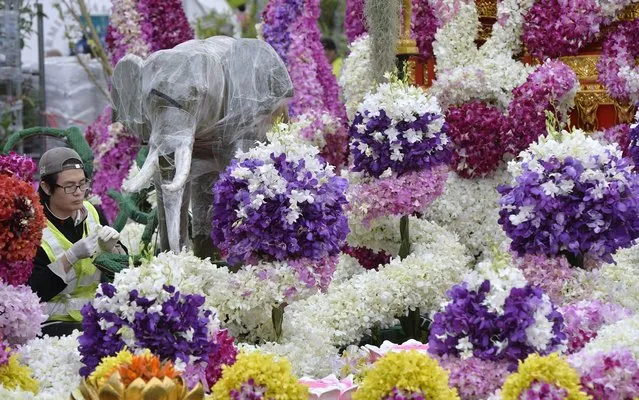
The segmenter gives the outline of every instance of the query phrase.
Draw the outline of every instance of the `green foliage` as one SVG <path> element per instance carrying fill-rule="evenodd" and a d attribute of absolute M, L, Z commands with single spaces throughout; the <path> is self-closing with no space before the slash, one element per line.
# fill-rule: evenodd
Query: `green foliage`
<path fill-rule="evenodd" d="M 208 14 L 196 20 L 196 28 L 195 30 L 197 38 L 204 39 L 214 36 L 220 35 L 233 36 L 234 27 L 231 21 L 231 16 L 227 14 L 220 14 L 214 11 L 213 11 Z"/>
<path fill-rule="evenodd" d="M 32 3 L 31 0 L 21 0 L 21 6 L 19 9 L 19 13 L 20 49 L 24 48 L 26 40 L 35 32 L 34 24 L 33 23 L 37 16 L 37 12 L 36 10 L 35 3 Z M 5 9 L 6 5 L 6 0 L 0 0 L 0 9 Z M 43 17 L 47 17 L 43 13 Z"/>

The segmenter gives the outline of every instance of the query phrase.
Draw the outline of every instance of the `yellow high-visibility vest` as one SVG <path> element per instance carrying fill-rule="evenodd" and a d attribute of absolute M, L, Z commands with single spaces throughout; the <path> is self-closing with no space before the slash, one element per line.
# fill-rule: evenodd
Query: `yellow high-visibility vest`
<path fill-rule="evenodd" d="M 100 277 L 100 271 L 96 268 L 91 258 L 79 260 L 73 264 L 76 275 L 76 280 L 70 283 L 65 290 L 48 301 L 47 305 L 49 316 L 49 321 L 82 321 L 80 310 L 95 294 Z M 43 233 L 41 246 L 52 264 L 65 253 L 73 244 L 56 228 L 54 224 L 47 220 L 47 226 L 43 229 Z M 84 223 L 83 238 L 100 227 L 99 214 L 91 203 L 84 201 L 84 206 L 88 212 Z"/>

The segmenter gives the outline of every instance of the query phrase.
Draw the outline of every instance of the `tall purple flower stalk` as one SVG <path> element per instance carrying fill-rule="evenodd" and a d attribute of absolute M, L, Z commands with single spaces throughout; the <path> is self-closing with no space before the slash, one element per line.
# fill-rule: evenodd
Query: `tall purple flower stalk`
<path fill-rule="evenodd" d="M 364 8 L 365 0 L 346 0 L 346 10 L 344 24 L 345 33 L 349 43 L 353 42 L 367 32 L 366 23 L 366 18 L 364 12 Z"/>
<path fill-rule="evenodd" d="M 194 39 L 194 35 L 183 9 L 182 1 L 178 0 L 138 0 L 137 9 L 142 19 L 140 28 L 142 37 L 149 47 L 151 52 L 153 52 L 164 49 L 170 49 L 183 42 Z"/>

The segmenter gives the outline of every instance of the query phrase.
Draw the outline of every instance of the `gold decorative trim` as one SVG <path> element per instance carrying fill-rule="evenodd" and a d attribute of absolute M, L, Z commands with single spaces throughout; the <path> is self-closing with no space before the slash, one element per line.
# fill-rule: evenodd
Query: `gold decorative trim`
<path fill-rule="evenodd" d="M 614 102 L 605 91 L 580 91 L 576 94 L 575 101 L 575 105 L 581 127 L 586 130 L 594 130 L 597 128 L 598 124 L 597 112 L 600 105 L 605 104 L 614 104 Z"/>
<path fill-rule="evenodd" d="M 621 104 L 615 101 L 615 107 L 618 123 L 631 123 L 634 121 L 635 111 L 635 106 L 632 104 Z"/>
<path fill-rule="evenodd" d="M 599 60 L 599 55 L 580 55 L 576 56 L 561 57 L 560 60 L 569 66 L 576 74 L 579 80 L 596 81 L 598 76 L 597 64 Z"/>
<path fill-rule="evenodd" d="M 488 25 L 480 24 L 477 35 L 477 40 L 480 41 L 484 41 L 484 42 L 489 39 L 492 34 L 492 25 Z"/>
<path fill-rule="evenodd" d="M 397 55 L 416 55 L 420 53 L 415 40 L 411 38 L 411 26 L 412 8 L 412 4 L 411 0 L 403 0 L 402 5 L 402 14 L 401 18 L 403 19 L 402 25 L 403 29 L 402 33 L 397 45 Z"/>
<path fill-rule="evenodd" d="M 482 18 L 497 18 L 497 0 L 477 0 L 476 5 L 479 17 Z"/>
<path fill-rule="evenodd" d="M 622 21 L 631 21 L 636 19 L 639 18 L 639 3 L 634 4 L 630 5 L 623 10 L 619 13 L 619 19 Z"/>

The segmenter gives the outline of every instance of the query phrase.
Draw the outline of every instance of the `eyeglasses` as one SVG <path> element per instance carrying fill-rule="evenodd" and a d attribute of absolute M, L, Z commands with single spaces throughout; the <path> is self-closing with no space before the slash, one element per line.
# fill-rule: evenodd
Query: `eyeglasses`
<path fill-rule="evenodd" d="M 71 194 L 75 193 L 77 189 L 80 189 L 81 191 L 85 191 L 89 189 L 91 181 L 88 180 L 83 183 L 79 185 L 77 185 L 61 186 L 56 184 L 56 186 L 62 188 L 66 194 Z"/>

